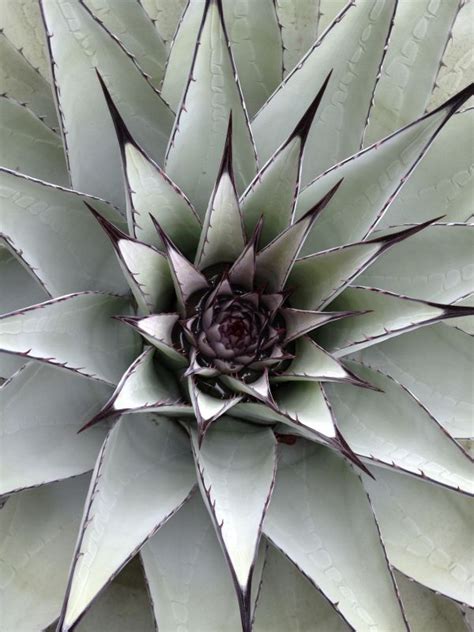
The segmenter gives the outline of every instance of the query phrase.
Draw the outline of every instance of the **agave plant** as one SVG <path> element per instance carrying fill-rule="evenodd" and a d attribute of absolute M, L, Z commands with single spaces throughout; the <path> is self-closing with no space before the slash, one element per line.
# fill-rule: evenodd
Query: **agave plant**
<path fill-rule="evenodd" d="M 471 4 L 452 0 L 362 0 L 345 5 L 337 0 L 172 0 L 3 0 L 1 46 L 0 377 L 1 482 L 0 540 L 3 631 L 164 632 L 341 632 L 466 631 L 466 613 L 471 601 L 473 459 L 468 454 L 472 432 L 472 233 L 472 142 L 468 53 Z"/>

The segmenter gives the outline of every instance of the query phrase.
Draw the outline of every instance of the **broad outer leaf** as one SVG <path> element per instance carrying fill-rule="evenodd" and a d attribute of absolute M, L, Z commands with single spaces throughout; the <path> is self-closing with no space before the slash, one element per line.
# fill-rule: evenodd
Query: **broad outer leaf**
<path fill-rule="evenodd" d="M 44 361 L 99 380 L 114 384 L 118 381 L 137 353 L 139 340 L 133 331 L 111 318 L 115 315 L 126 312 L 130 309 L 128 301 L 122 297 L 91 292 L 83 292 L 69 295 L 32 306 L 0 317 L 0 350 Z"/>
<path fill-rule="evenodd" d="M 137 555 L 118 575 L 99 597 L 76 628 L 77 632 L 134 632 L 156 632 L 151 605 L 143 570 Z M 54 628 L 45 632 L 55 632 L 56 628 Z"/>
<path fill-rule="evenodd" d="M 285 75 L 291 71 L 317 39 L 320 5 L 320 0 L 276 0 L 276 9 L 281 30 L 281 36 L 283 47 L 283 66 Z"/>
<path fill-rule="evenodd" d="M 474 109 L 467 109 L 452 116 L 440 132 L 417 167 L 386 212 L 379 225 L 382 228 L 406 222 L 425 221 L 432 217 L 444 215 L 449 222 L 466 221 L 473 213 L 471 187 L 474 177 L 472 172 L 473 156 L 470 130 L 474 124 Z"/>
<path fill-rule="evenodd" d="M 465 437 L 474 436 L 474 425 L 472 417 L 472 410 L 474 403 L 474 393 L 472 359 L 474 352 L 474 339 L 462 331 L 439 323 L 378 344 L 363 350 L 355 355 L 356 359 L 393 377 L 411 391 L 453 437 Z"/>
<path fill-rule="evenodd" d="M 51 88 L 48 82 L 27 60 L 15 47 L 9 40 L 4 33 L 0 33 L 0 55 L 2 62 L 0 69 L 0 93 L 23 103 L 51 128 L 58 129 L 58 122 Z"/>
<path fill-rule="evenodd" d="M 295 563 L 307 578 L 322 591 L 351 627 L 362 630 L 374 627 L 386 631 L 398 632 L 406 629 L 376 523 L 362 484 L 349 465 L 327 448 L 300 440 L 290 447 L 281 445 L 281 456 L 275 490 L 264 526 L 264 534 Z"/>
<path fill-rule="evenodd" d="M 47 299 L 48 295 L 27 268 L 23 265 L 21 261 L 8 246 L 8 243 L 0 240 L 0 314 L 10 312 Z"/>
<path fill-rule="evenodd" d="M 163 246 L 150 215 L 154 217 L 181 251 L 191 258 L 196 248 L 201 228 L 199 219 L 189 201 L 173 182 L 166 175 L 160 167 L 149 159 L 134 145 L 127 143 L 124 149 L 125 168 L 133 207 L 133 229 L 135 234 L 139 239 L 155 246 Z"/>
<path fill-rule="evenodd" d="M 249 631 L 252 572 L 256 557 L 263 521 L 273 489 L 276 466 L 276 444 L 274 436 L 270 429 L 247 425 L 239 421 L 224 418 L 210 428 L 200 447 L 197 433 L 192 431 L 192 444 L 201 490 L 229 565 L 238 596 L 243 628 L 245 632 Z"/>
<path fill-rule="evenodd" d="M 426 227 L 423 231 L 402 243 L 397 244 L 394 249 L 369 267 L 358 280 L 361 285 L 376 287 L 417 298 L 445 303 L 452 303 L 474 290 L 474 264 L 472 254 L 474 250 L 474 225 L 459 224 L 459 225 L 440 224 Z"/>
<path fill-rule="evenodd" d="M 173 631 L 181 626 L 190 631 L 199 630 L 230 632 L 240 629 L 240 621 L 238 605 L 232 580 L 210 518 L 198 492 L 143 546 L 141 553 L 152 602 L 159 629 Z"/>
<path fill-rule="evenodd" d="M 150 246 L 134 240 L 120 239 L 116 245 L 117 252 L 122 268 L 125 273 L 131 289 L 138 304 L 145 313 L 163 310 L 169 306 L 173 297 L 173 285 L 168 262 L 163 253 Z"/>
<path fill-rule="evenodd" d="M 22 253 L 22 259 L 33 270 L 51 295 L 58 296 L 71 292 L 94 290 L 122 293 L 127 292 L 127 285 L 116 260 L 109 240 L 83 202 L 88 201 L 111 222 L 120 223 L 121 219 L 118 213 L 107 204 L 69 190 L 64 190 L 8 171 L 0 169 L 0 195 L 2 210 L 0 217 L 0 233 L 4 234 L 14 248 Z"/>
<path fill-rule="evenodd" d="M 226 27 L 230 45 L 241 84 L 245 102 L 250 115 L 254 114 L 278 85 L 282 77 L 282 50 L 280 32 L 272 0 L 241 0 L 237 3 L 233 0 L 222 0 Z M 178 109 L 181 97 L 187 81 L 192 63 L 193 51 L 206 4 L 205 0 L 190 0 L 187 5 L 175 37 L 172 44 L 162 91 L 162 96 L 174 110 Z M 161 29 L 161 16 L 158 28 Z"/>
<path fill-rule="evenodd" d="M 48 1 L 40 0 L 47 31 L 50 35 L 49 44 L 54 64 L 53 73 L 61 114 L 61 118 L 73 184 L 78 190 L 96 194 L 124 208 L 125 201 L 117 141 L 105 102 L 100 90 L 96 73 L 96 67 L 105 78 L 111 94 L 120 105 L 121 113 L 135 138 L 157 162 L 162 162 L 174 115 L 136 65 L 133 59 L 80 2 L 71 3 L 66 0 Z"/>
<path fill-rule="evenodd" d="M 87 431 L 88 427 L 94 425 L 102 419 L 112 415 L 131 413 L 146 412 L 148 408 L 158 409 L 162 407 L 166 408 L 179 403 L 180 397 L 177 384 L 173 375 L 164 367 L 155 362 L 155 348 L 147 347 L 143 353 L 137 357 L 124 373 L 113 394 L 97 415 L 91 419 L 83 429 Z"/>
<path fill-rule="evenodd" d="M 364 482 L 372 501 L 390 562 L 399 570 L 428 587 L 456 600 L 472 605 L 472 587 L 468 579 L 472 574 L 472 540 L 473 524 L 472 499 L 462 494 L 392 471 L 376 467 L 371 468 L 375 481 L 364 475 Z"/>
<path fill-rule="evenodd" d="M 166 170 L 171 179 L 178 184 L 189 197 L 199 214 L 203 217 L 218 172 L 225 140 L 230 110 L 233 118 L 233 154 L 237 186 L 241 192 L 256 173 L 256 160 L 246 113 L 243 106 L 240 88 L 235 78 L 235 73 L 222 21 L 220 5 L 213 0 L 206 5 L 205 14 L 201 25 L 192 68 L 178 112 L 167 152 Z"/>
<path fill-rule="evenodd" d="M 316 42 L 256 115 L 252 125 L 260 161 L 264 163 L 287 137 L 308 106 L 331 70 L 332 76 L 318 114 L 318 119 L 313 126 L 308 139 L 303 165 L 303 183 L 307 183 L 327 169 L 358 150 L 369 109 L 373 88 L 384 52 L 396 4 L 394 0 L 369 0 L 359 3 L 348 3 L 341 17 Z"/>
<path fill-rule="evenodd" d="M 93 468 L 107 429 L 104 425 L 95 427 L 86 433 L 78 434 L 81 425 L 97 412 L 110 395 L 110 387 L 47 365 L 30 362 L 0 390 L 0 495 L 10 493 L 19 489 L 36 486 L 84 473 Z"/>
<path fill-rule="evenodd" d="M 6 37 L 32 67 L 49 82 L 49 70 L 47 56 L 47 50 L 39 6 L 34 0 L 4 0 L 2 4 L 2 12 L 0 18 L 0 26 Z"/>
<path fill-rule="evenodd" d="M 289 278 L 288 284 L 292 291 L 291 298 L 291 303 L 301 308 L 322 309 L 327 305 L 350 283 L 354 281 L 364 270 L 370 266 L 391 247 L 398 247 L 399 243 L 421 231 L 425 230 L 430 222 L 401 228 L 386 235 L 377 233 L 370 240 L 333 248 L 304 257 L 296 261 Z"/>
<path fill-rule="evenodd" d="M 405 576 L 399 572 L 395 572 L 395 576 L 409 625 L 415 631 L 445 632 L 449 630 L 453 632 L 467 632 L 466 624 L 460 608 L 450 600 L 430 590 Z"/>
<path fill-rule="evenodd" d="M 471 25 L 474 20 L 474 5 L 470 2 L 464 2 L 457 16 L 451 32 L 451 36 L 442 59 L 439 71 L 430 101 L 429 108 L 437 106 L 452 94 L 467 85 L 472 79 L 472 74 L 474 67 L 474 61 L 472 57 L 471 34 Z"/>
<path fill-rule="evenodd" d="M 325 437 L 334 438 L 336 433 L 332 412 L 322 390 L 320 383 L 308 381 L 306 382 L 290 382 L 278 385 L 278 388 L 273 391 L 278 408 L 290 419 L 280 419 L 284 423 L 293 420 L 305 428 Z M 317 436 L 313 438 L 317 441 Z"/>
<path fill-rule="evenodd" d="M 269 546 L 266 557 L 262 584 L 258 600 L 253 628 L 254 632 L 287 632 L 291 630 L 307 630 L 313 632 L 346 632 L 350 629 L 321 594 L 316 589 L 306 577 L 277 550 L 273 546 Z"/>
<path fill-rule="evenodd" d="M 82 0 L 99 22 L 103 22 L 107 29 L 117 38 L 130 54 L 134 56 L 139 66 L 155 88 L 159 89 L 163 78 L 167 54 L 166 48 L 157 30 L 147 16 L 139 2 L 126 2 L 114 0 Z"/>
<path fill-rule="evenodd" d="M 0 241 L 0 313 L 6 313 L 47 299 L 48 295 L 20 261 L 9 249 L 6 242 Z M 0 386 L 3 379 L 8 378 L 26 362 L 23 358 L 0 352 Z"/>
<path fill-rule="evenodd" d="M 246 239 L 234 178 L 232 162 L 232 119 L 229 119 L 226 142 L 218 175 L 207 209 L 196 256 L 196 264 L 201 270 L 213 265 L 228 262 L 233 263 L 238 259 L 245 247 Z"/>
<path fill-rule="evenodd" d="M 21 492 L 12 496 L 0 512 L 0 576 L 1 580 L 0 599 L 2 614 L 2 629 L 11 632 L 42 630 L 58 617 L 74 546 L 74 541 L 80 523 L 82 507 L 86 495 L 89 476 L 82 476 L 38 488 Z"/>
<path fill-rule="evenodd" d="M 337 194 L 327 206 L 306 242 L 303 254 L 312 254 L 321 250 L 354 242 L 365 238 L 382 218 L 414 169 L 438 133 L 456 110 L 467 100 L 474 88 L 472 86 L 453 97 L 438 109 L 416 121 L 376 144 L 354 155 L 333 167 L 317 178 L 300 193 L 295 216 L 299 217 L 312 207 L 331 186 L 343 178 L 343 182 Z M 427 218 L 437 215 L 429 208 Z"/>
<path fill-rule="evenodd" d="M 69 186 L 69 180 L 62 143 L 60 136 L 54 132 L 29 109 L 24 105 L 5 96 L 0 96 L 0 165 L 57 184 L 65 186 Z"/>
<path fill-rule="evenodd" d="M 124 417 L 116 423 L 105 442 L 93 475 L 72 567 L 59 627 L 63 631 L 69 630 L 83 614 L 93 600 L 143 544 L 184 502 L 194 485 L 195 477 L 186 435 L 178 425 L 166 419 L 158 421 L 147 415 L 131 418 Z"/>
<path fill-rule="evenodd" d="M 379 140 L 422 114 L 425 110 L 433 88 L 443 54 L 447 44 L 454 21 L 462 4 L 462 0 L 434 3 L 430 0 L 399 0 L 388 48 L 381 74 L 374 93 L 374 101 L 369 114 L 368 125 L 364 135 L 364 144 L 368 145 Z"/>
<path fill-rule="evenodd" d="M 377 289 L 360 286 L 348 287 L 336 300 L 331 303 L 331 309 L 338 311 L 368 311 L 356 318 L 339 320 L 317 333 L 317 340 L 325 348 L 330 349 L 337 358 L 381 342 L 388 339 L 455 315 L 455 307 L 446 306 L 435 303 L 420 301 Z"/>
<path fill-rule="evenodd" d="M 241 0 L 237 2 L 233 0 L 223 0 L 224 16 L 230 44 L 241 85 L 246 106 L 250 116 L 254 115 L 281 82 L 282 78 L 282 47 L 280 30 L 273 0 Z"/>
<path fill-rule="evenodd" d="M 141 4 L 154 24 L 168 48 L 175 32 L 184 9 L 186 5 L 186 0 L 141 0 Z"/>
<path fill-rule="evenodd" d="M 350 388 L 343 384 L 327 385 L 326 390 L 334 411 L 338 427 L 347 442 L 357 455 L 372 460 L 377 464 L 384 464 L 417 476 L 421 476 L 439 484 L 468 493 L 474 494 L 474 487 L 472 463 L 467 455 L 418 401 L 395 381 L 380 373 L 354 364 L 350 364 L 359 376 L 379 388 L 381 392 Z"/>

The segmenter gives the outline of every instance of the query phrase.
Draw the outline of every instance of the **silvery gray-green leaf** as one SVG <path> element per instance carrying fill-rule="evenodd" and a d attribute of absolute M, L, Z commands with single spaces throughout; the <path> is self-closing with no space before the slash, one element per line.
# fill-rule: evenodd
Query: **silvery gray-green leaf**
<path fill-rule="evenodd" d="M 132 418 L 123 417 L 110 432 L 99 455 L 92 478 L 78 540 L 59 627 L 63 631 L 69 630 L 90 605 L 99 592 L 106 586 L 149 537 L 178 509 L 188 496 L 194 484 L 194 475 L 190 451 L 183 432 L 177 425 L 166 419 L 156 420 L 146 415 Z"/>

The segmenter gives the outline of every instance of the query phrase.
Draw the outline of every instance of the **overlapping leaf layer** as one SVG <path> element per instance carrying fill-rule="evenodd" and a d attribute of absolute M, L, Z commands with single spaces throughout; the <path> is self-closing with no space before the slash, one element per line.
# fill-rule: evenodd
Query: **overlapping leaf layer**
<path fill-rule="evenodd" d="M 466 630 L 465 609 L 472 605 L 473 468 L 468 449 L 472 429 L 472 216 L 472 86 L 462 38 L 470 2 L 410 0 L 239 0 L 4 0 L 0 36 L 0 421 L 0 493 L 6 501 L 0 512 L 0 581 L 4 632 L 77 631 L 261 632 L 280 631 L 437 632 Z"/>

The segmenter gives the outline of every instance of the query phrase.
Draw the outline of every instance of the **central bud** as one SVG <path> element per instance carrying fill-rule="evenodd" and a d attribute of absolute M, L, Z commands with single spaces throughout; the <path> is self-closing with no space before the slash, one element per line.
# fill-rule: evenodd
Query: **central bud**
<path fill-rule="evenodd" d="M 284 334 L 283 320 L 279 313 L 279 309 L 283 302 L 283 296 L 279 294 L 266 294 L 262 291 L 244 291 L 241 287 L 232 285 L 225 274 L 214 283 L 212 288 L 195 297 L 192 306 L 188 304 L 188 317 L 181 323 L 187 342 L 188 350 L 193 352 L 195 360 L 193 369 L 198 373 L 200 368 L 227 374 L 237 374 L 245 370 L 259 370 L 277 364 L 284 358 L 281 347 Z"/>

